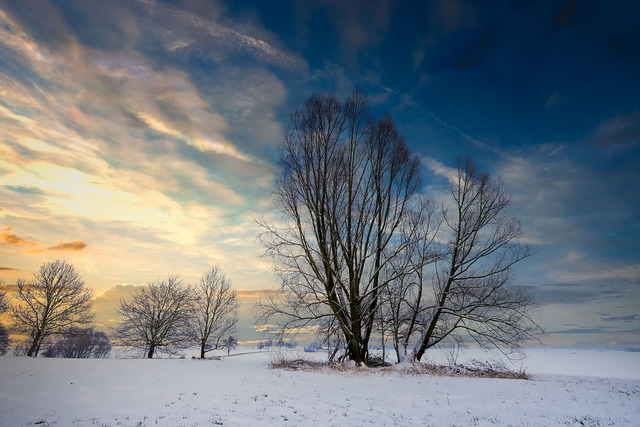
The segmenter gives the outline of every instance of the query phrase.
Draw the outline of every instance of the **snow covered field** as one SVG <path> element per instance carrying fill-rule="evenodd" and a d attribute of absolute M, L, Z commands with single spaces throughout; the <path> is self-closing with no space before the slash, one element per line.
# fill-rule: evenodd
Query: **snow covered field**
<path fill-rule="evenodd" d="M 241 426 L 301 426 L 306 425 L 367 426 L 371 425 L 424 426 L 579 426 L 640 425 L 640 353 L 547 349 L 534 351 L 521 365 L 534 377 L 530 380 L 511 380 L 413 375 L 400 372 L 350 368 L 347 372 L 271 370 L 266 364 L 276 356 L 274 352 L 244 354 L 216 360 L 166 359 L 58 359 L 0 356 L 0 426 L 7 426 Z M 306 356 L 301 351 L 290 356 Z"/>

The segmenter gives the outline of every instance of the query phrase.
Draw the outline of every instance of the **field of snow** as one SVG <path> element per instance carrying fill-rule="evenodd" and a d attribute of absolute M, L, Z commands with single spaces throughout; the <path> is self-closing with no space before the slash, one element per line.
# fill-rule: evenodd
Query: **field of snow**
<path fill-rule="evenodd" d="M 304 426 L 308 425 L 345 426 L 393 425 L 402 426 L 579 426 L 640 425 L 640 353 L 548 349 L 535 351 L 521 364 L 533 377 L 529 380 L 514 380 L 413 375 L 398 371 L 352 368 L 346 370 L 292 371 L 270 369 L 267 365 L 276 356 L 275 352 L 239 354 L 219 360 L 163 359 L 53 359 L 0 356 L 0 426 L 7 426 L 250 426 Z M 292 352 L 287 357 L 308 356 L 301 352 Z"/>

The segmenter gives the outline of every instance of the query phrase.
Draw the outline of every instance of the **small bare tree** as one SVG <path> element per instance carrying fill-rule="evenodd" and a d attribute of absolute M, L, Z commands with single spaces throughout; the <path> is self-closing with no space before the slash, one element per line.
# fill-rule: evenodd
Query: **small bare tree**
<path fill-rule="evenodd" d="M 2 314 L 6 312 L 10 309 L 10 304 L 7 296 L 5 291 L 1 288 L 5 283 L 3 279 L 0 279 L 0 314 Z"/>
<path fill-rule="evenodd" d="M 200 348 L 200 358 L 204 359 L 206 352 L 221 348 L 227 343 L 223 339 L 233 332 L 237 323 L 237 312 L 239 304 L 236 292 L 231 283 L 226 277 L 220 265 L 215 265 L 204 274 L 194 290 L 193 327 L 195 338 Z"/>
<path fill-rule="evenodd" d="M 228 336 L 227 338 L 222 341 L 222 345 L 219 347 L 227 350 L 227 355 L 230 355 L 230 352 L 236 348 L 238 343 L 236 338 L 233 336 Z"/>
<path fill-rule="evenodd" d="M 144 348 L 148 358 L 153 358 L 156 351 L 165 351 L 171 353 L 178 349 L 188 346 L 192 341 L 192 334 L 190 328 L 190 320 L 193 300 L 191 289 L 183 285 L 178 275 L 169 275 L 166 281 L 157 281 L 140 288 L 137 292 L 131 294 L 131 302 L 121 300 L 118 312 L 125 318 L 120 324 L 113 329 L 113 334 L 118 344 L 138 348 Z"/>
<path fill-rule="evenodd" d="M 18 279 L 16 298 L 19 302 L 11 307 L 14 322 L 17 330 L 29 334 L 31 343 L 26 356 L 36 357 L 43 341 L 47 337 L 58 333 L 71 326 L 79 324 L 89 324 L 93 321 L 92 306 L 92 290 L 87 287 L 73 266 L 64 261 L 57 260 L 53 262 L 43 264 L 38 272 L 34 273 L 34 278 L 28 282 Z"/>
<path fill-rule="evenodd" d="M 511 200 L 504 183 L 478 171 L 474 163 L 468 159 L 463 163 L 459 163 L 455 177 L 451 180 L 450 189 L 453 203 L 451 209 L 442 209 L 443 226 L 449 237 L 444 256 L 436 266 L 431 295 L 427 296 L 425 310 L 421 312 L 422 331 L 414 350 L 415 359 L 420 360 L 426 350 L 447 340 L 459 341 L 465 337 L 470 337 L 483 347 L 494 347 L 506 354 L 519 350 L 524 340 L 536 338 L 542 331 L 532 318 L 531 313 L 536 306 L 531 295 L 519 287 L 512 286 L 513 279 L 512 266 L 535 253 L 535 249 L 521 241 L 523 234 L 519 221 L 506 212 Z"/>

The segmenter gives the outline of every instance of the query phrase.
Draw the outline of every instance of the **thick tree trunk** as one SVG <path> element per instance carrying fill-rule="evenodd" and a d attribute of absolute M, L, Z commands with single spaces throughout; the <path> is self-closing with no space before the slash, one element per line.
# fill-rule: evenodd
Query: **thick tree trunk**
<path fill-rule="evenodd" d="M 205 357 L 205 348 L 206 344 L 205 342 L 201 342 L 200 349 L 200 359 L 204 359 Z"/>
<path fill-rule="evenodd" d="M 42 335 L 40 331 L 37 331 L 31 346 L 27 354 L 28 357 L 37 357 L 39 347 L 40 347 L 39 343 L 41 339 Z"/>

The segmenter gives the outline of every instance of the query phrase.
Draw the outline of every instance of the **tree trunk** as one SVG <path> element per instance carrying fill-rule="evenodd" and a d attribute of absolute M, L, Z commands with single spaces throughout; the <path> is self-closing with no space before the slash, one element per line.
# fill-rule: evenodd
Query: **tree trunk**
<path fill-rule="evenodd" d="M 355 336 L 349 341 L 348 348 L 348 355 L 349 359 L 355 362 L 359 366 L 365 363 L 365 358 L 366 356 L 361 345 L 360 341 Z"/>
<path fill-rule="evenodd" d="M 28 357 L 37 357 L 39 347 L 40 347 L 39 343 L 40 341 L 42 336 L 41 331 L 37 331 L 31 346 L 27 354 Z"/>
<path fill-rule="evenodd" d="M 150 359 L 154 357 L 153 356 L 155 349 L 155 343 L 151 343 L 149 347 L 149 349 L 147 357 L 148 358 Z"/>
<path fill-rule="evenodd" d="M 205 342 L 201 342 L 200 347 L 200 359 L 204 359 L 205 357 L 205 348 L 206 344 Z"/>

